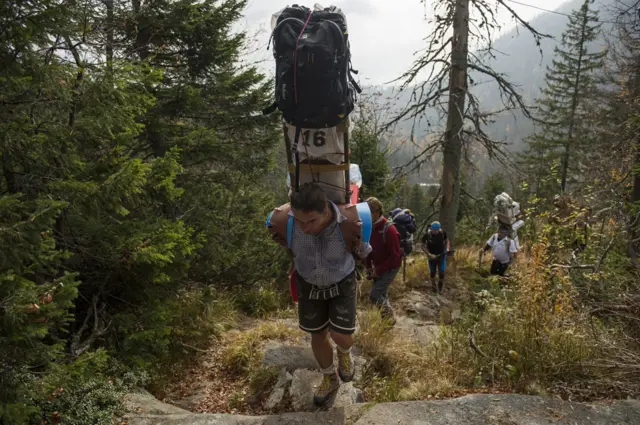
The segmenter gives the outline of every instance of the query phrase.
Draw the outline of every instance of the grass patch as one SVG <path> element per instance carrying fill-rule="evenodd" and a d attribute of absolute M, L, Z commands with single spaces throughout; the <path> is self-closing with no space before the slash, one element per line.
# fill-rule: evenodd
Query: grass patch
<path fill-rule="evenodd" d="M 460 248 L 448 269 L 448 282 L 462 291 L 466 287 L 470 296 L 461 320 L 450 326 L 442 327 L 441 335 L 430 344 L 420 346 L 387 330 L 376 309 L 367 310 L 360 315 L 360 330 L 357 343 L 370 360 L 364 372 L 362 385 L 368 400 L 380 402 L 432 398 L 469 392 L 482 392 L 500 390 L 542 394 L 559 383 L 571 385 L 588 377 L 590 372 L 584 365 L 594 360 L 600 354 L 588 316 L 575 305 L 576 294 L 566 275 L 550 274 L 544 265 L 546 247 L 539 245 L 519 257 L 510 279 L 485 278 L 478 268 L 477 251 L 473 248 Z M 417 261 L 408 271 L 407 285 L 395 289 L 400 291 L 415 284 L 426 270 L 423 262 Z M 471 348 L 469 339 L 471 329 L 478 351 Z"/>
<path fill-rule="evenodd" d="M 235 303 L 242 312 L 252 317 L 263 318 L 272 317 L 279 314 L 281 311 L 286 310 L 290 307 L 290 298 L 288 292 L 277 289 L 274 284 L 258 284 L 235 295 Z"/>
<path fill-rule="evenodd" d="M 263 368 L 258 368 L 250 373 L 248 382 L 249 388 L 253 394 L 259 394 L 270 390 L 276 383 L 280 372 L 280 368 L 276 366 Z"/>
<path fill-rule="evenodd" d="M 262 359 L 262 346 L 265 341 L 270 340 L 280 340 L 282 341 L 299 337 L 303 333 L 299 330 L 291 327 L 281 322 L 263 322 L 257 327 L 244 332 L 229 340 L 223 354 L 222 359 L 225 366 L 237 375 L 246 376 L 253 370 L 260 368 L 260 363 Z"/>
<path fill-rule="evenodd" d="M 420 399 L 429 394 L 439 393 L 453 387 L 447 376 L 442 376 L 442 368 L 436 366 L 440 363 L 436 345 L 423 346 L 394 334 L 388 327 L 388 323 L 382 319 L 377 309 L 369 309 L 361 314 L 360 324 L 361 329 L 357 337 L 357 344 L 370 360 L 365 368 L 361 384 L 364 389 L 367 399 L 378 402 L 409 400 Z"/>

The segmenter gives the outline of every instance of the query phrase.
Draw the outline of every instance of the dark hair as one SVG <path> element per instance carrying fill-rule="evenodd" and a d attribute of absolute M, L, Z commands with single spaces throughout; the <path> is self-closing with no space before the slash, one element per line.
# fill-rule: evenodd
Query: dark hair
<path fill-rule="evenodd" d="M 319 213 L 323 213 L 327 207 L 328 199 L 323 189 L 314 183 L 305 183 L 299 187 L 298 191 L 293 191 L 290 197 L 292 208 L 300 211 L 307 212 L 315 211 Z"/>

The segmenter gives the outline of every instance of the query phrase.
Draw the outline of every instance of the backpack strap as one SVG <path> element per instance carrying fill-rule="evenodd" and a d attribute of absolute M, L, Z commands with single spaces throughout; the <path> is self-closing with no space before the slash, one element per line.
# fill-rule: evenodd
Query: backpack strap
<path fill-rule="evenodd" d="M 384 244 L 386 244 L 387 240 L 387 231 L 391 225 L 392 225 L 396 224 L 391 220 L 387 220 L 381 231 L 383 239 Z"/>
<path fill-rule="evenodd" d="M 359 217 L 362 222 L 362 240 L 367 243 L 369 243 L 373 227 L 373 222 L 371 213 L 370 208 L 367 202 L 363 202 L 356 204 L 357 212 L 358 210 Z"/>
<path fill-rule="evenodd" d="M 292 238 L 294 221 L 294 217 L 290 214 L 288 217 L 286 233 L 287 246 L 290 250 L 291 248 L 292 242 Z"/>

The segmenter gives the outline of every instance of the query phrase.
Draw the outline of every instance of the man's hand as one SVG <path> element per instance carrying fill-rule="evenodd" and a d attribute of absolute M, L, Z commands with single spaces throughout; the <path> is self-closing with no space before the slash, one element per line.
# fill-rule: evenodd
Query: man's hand
<path fill-rule="evenodd" d="M 367 279 L 370 280 L 376 277 L 377 277 L 377 273 L 376 275 L 375 270 L 376 269 L 371 268 L 367 269 Z"/>
<path fill-rule="evenodd" d="M 434 260 L 438 257 L 437 256 L 433 254 L 429 253 L 428 254 L 429 259 Z"/>

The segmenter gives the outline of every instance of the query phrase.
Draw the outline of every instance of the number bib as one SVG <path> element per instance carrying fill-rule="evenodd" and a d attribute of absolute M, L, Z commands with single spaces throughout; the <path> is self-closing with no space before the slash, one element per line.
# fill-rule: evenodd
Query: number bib
<path fill-rule="evenodd" d="M 298 142 L 298 151 L 301 160 L 309 158 L 326 160 L 336 164 L 342 163 L 344 156 L 344 133 L 337 131 L 337 127 L 313 129 L 301 129 L 300 138 Z M 288 137 L 292 144 L 295 139 L 296 127 L 286 123 L 285 124 Z"/>

